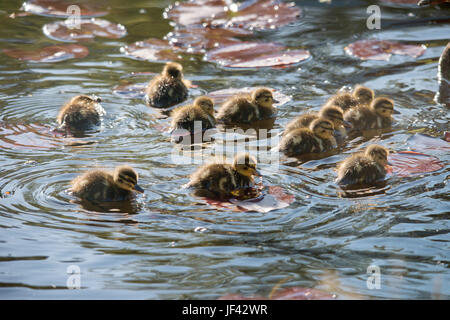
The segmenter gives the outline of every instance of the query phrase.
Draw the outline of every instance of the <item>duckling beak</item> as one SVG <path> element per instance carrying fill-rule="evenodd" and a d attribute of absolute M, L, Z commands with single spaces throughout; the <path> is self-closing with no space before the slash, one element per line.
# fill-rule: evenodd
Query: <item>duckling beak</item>
<path fill-rule="evenodd" d="M 348 122 L 350 121 L 345 121 L 345 119 L 343 123 L 345 128 L 352 129 L 353 127 L 352 123 Z"/>
<path fill-rule="evenodd" d="M 144 189 L 143 189 L 138 185 L 136 184 L 134 188 L 134 190 L 138 191 L 136 192 L 144 193 Z"/>
<path fill-rule="evenodd" d="M 393 114 L 400 114 L 400 112 L 399 111 L 394 109 L 393 112 Z"/>
<path fill-rule="evenodd" d="M 272 101 L 274 103 L 279 103 L 280 101 L 273 98 Z"/>
<path fill-rule="evenodd" d="M 255 167 L 254 171 L 254 175 L 257 176 L 261 177 L 262 176 L 260 172 L 261 171 L 258 171 Z"/>

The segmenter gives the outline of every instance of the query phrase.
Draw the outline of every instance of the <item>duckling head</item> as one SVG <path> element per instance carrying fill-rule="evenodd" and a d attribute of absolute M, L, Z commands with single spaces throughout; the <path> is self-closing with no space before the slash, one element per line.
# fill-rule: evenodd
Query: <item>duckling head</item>
<path fill-rule="evenodd" d="M 352 94 L 354 98 L 356 98 L 360 103 L 369 105 L 372 101 L 374 98 L 374 91 L 369 88 L 366 87 L 361 85 L 357 85 L 354 89 Z"/>
<path fill-rule="evenodd" d="M 335 129 L 336 128 L 337 128 L 344 125 L 344 123 L 343 110 L 339 107 L 335 105 L 330 105 L 322 108 L 319 113 L 319 117 L 323 118 L 332 122 Z"/>
<path fill-rule="evenodd" d="M 201 107 L 203 110 L 212 116 L 214 115 L 214 102 L 211 98 L 204 96 L 199 96 L 201 97 L 197 97 L 194 101 L 194 105 L 197 106 Z"/>
<path fill-rule="evenodd" d="M 331 139 L 333 136 L 334 131 L 334 127 L 332 122 L 323 118 L 320 118 L 313 121 L 310 126 L 310 130 L 318 137 L 322 139 Z"/>
<path fill-rule="evenodd" d="M 234 157 L 233 167 L 238 173 L 242 175 L 250 178 L 255 175 L 260 176 L 259 172 L 256 168 L 257 163 L 256 158 L 247 153 L 241 153 L 237 155 Z"/>
<path fill-rule="evenodd" d="M 260 88 L 253 91 L 252 96 L 252 100 L 256 105 L 261 106 L 267 108 L 271 108 L 273 107 L 273 103 L 277 103 L 279 101 L 276 101 L 273 97 L 272 91 L 270 89 L 264 88 Z"/>
<path fill-rule="evenodd" d="M 76 96 L 71 99 L 70 104 L 86 104 L 97 103 L 101 102 L 101 98 L 97 97 L 97 96 L 79 95 L 77 96 Z"/>
<path fill-rule="evenodd" d="M 371 108 L 375 111 L 376 114 L 384 118 L 388 118 L 391 117 L 394 112 L 394 104 L 393 100 L 390 99 L 385 97 L 381 97 L 374 99 L 371 104 Z"/>
<path fill-rule="evenodd" d="M 365 151 L 365 155 L 383 167 L 387 165 L 388 163 L 387 156 L 388 158 L 389 152 L 386 148 L 385 148 L 381 146 L 373 144 L 368 146 Z"/>
<path fill-rule="evenodd" d="M 170 77 L 181 80 L 183 76 L 182 69 L 183 71 L 183 68 L 181 64 L 174 62 L 168 62 L 165 66 L 162 73 L 163 73 L 164 76 Z"/>
<path fill-rule="evenodd" d="M 137 191 L 143 193 L 144 191 L 137 183 L 138 179 L 138 175 L 136 171 L 132 168 L 128 166 L 120 166 L 115 168 L 114 175 L 114 180 L 117 185 L 122 189 L 130 191 Z"/>

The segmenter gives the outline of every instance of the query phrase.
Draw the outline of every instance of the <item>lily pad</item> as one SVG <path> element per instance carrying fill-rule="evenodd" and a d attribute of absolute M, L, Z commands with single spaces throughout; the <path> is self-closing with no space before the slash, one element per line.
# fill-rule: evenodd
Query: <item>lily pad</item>
<path fill-rule="evenodd" d="M 408 144 L 412 146 L 415 150 L 421 151 L 434 150 L 450 151 L 450 143 L 444 140 L 426 135 L 418 133 L 416 133 L 407 140 Z"/>
<path fill-rule="evenodd" d="M 152 38 L 147 40 L 135 42 L 136 43 L 120 48 L 121 52 L 130 57 L 141 60 L 145 60 L 153 62 L 165 62 L 177 60 L 180 60 L 181 58 L 177 52 L 182 51 L 174 47 L 166 40 L 156 39 Z"/>
<path fill-rule="evenodd" d="M 220 105 L 233 95 L 247 93 L 245 94 L 249 94 L 254 91 L 258 87 L 245 87 L 241 88 L 231 88 L 214 91 L 208 93 L 208 96 L 214 99 L 215 105 Z M 286 95 L 279 91 L 271 88 L 268 88 L 272 90 L 274 99 L 279 101 L 273 105 L 278 106 L 285 104 L 290 101 L 291 97 Z"/>
<path fill-rule="evenodd" d="M 101 37 L 113 39 L 117 39 L 125 36 L 127 32 L 124 26 L 120 24 L 115 24 L 106 20 L 93 18 L 89 19 L 80 19 L 80 28 L 72 28 L 70 24 L 71 20 L 59 21 L 44 25 L 43 30 L 44 34 L 48 37 L 60 41 L 64 41 L 73 42 L 81 40 L 90 40 L 96 37 Z"/>
<path fill-rule="evenodd" d="M 73 11 L 71 6 L 76 5 L 80 10 L 79 12 L 81 17 L 97 17 L 102 16 L 107 14 L 108 12 L 92 1 L 76 1 L 76 3 L 71 0 L 30 0 L 23 3 L 22 10 L 38 15 L 56 17 L 68 17 L 76 13 Z"/>
<path fill-rule="evenodd" d="M 436 157 L 417 152 L 409 151 L 401 151 L 389 155 L 388 160 L 391 166 L 392 174 L 402 177 L 405 177 L 418 174 L 422 174 L 437 171 L 443 168 L 444 164 Z"/>
<path fill-rule="evenodd" d="M 87 56 L 89 52 L 88 48 L 84 46 L 72 44 L 66 45 L 58 45 L 50 46 L 38 49 L 31 50 L 13 49 L 3 49 L 3 52 L 7 55 L 15 59 L 33 62 L 57 62 L 75 58 L 82 58 Z"/>
<path fill-rule="evenodd" d="M 416 58 L 422 55 L 425 51 L 426 47 L 422 45 L 411 45 L 390 41 L 371 39 L 373 40 L 360 40 L 350 44 L 345 48 L 345 52 L 350 55 L 358 58 L 362 60 L 383 60 L 388 61 L 392 54 L 407 55 Z"/>
<path fill-rule="evenodd" d="M 310 57 L 309 51 L 305 50 L 288 50 L 282 45 L 274 43 L 248 42 L 239 43 L 212 50 L 205 55 L 205 59 L 208 61 L 215 62 L 225 67 L 242 68 L 278 67 L 298 63 Z"/>

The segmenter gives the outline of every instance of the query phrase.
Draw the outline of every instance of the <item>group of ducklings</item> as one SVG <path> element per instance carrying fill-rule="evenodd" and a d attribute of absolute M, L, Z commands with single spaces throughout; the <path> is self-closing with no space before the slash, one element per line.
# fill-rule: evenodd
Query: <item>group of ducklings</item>
<path fill-rule="evenodd" d="M 381 129 L 391 126 L 394 104 L 391 99 L 384 97 L 375 98 L 373 90 L 359 85 L 351 92 L 339 93 L 330 98 L 318 112 L 302 115 L 292 120 L 286 127 L 279 145 L 279 151 L 288 156 L 298 156 L 310 153 L 320 153 L 337 147 L 345 138 L 349 130 Z M 206 96 L 197 97 L 191 105 L 183 106 L 172 110 L 171 130 L 184 129 L 192 133 L 195 129 L 195 122 L 201 122 L 203 130 L 214 128 L 218 122 L 226 124 L 250 123 L 276 117 L 276 108 L 272 105 L 276 102 L 270 89 L 258 88 L 250 94 L 238 94 L 225 101 L 215 115 L 214 100 Z M 190 182 L 185 186 L 197 189 L 199 195 L 210 198 L 223 199 L 230 198 L 235 190 L 251 187 L 254 183 L 254 177 L 260 175 L 256 168 L 257 162 L 255 158 L 247 153 L 236 154 L 233 164 L 215 163 L 202 165 L 190 177 Z M 74 195 L 87 200 L 102 201 L 119 201 L 132 198 L 135 191 L 144 192 L 138 185 L 138 173 L 129 166 L 119 166 L 112 174 L 102 170 L 89 171 L 73 180 L 71 190 Z M 388 150 L 378 145 L 370 145 L 363 153 L 352 156 L 339 165 L 337 182 L 343 185 L 362 183 L 370 184 L 384 177 L 386 173 Z M 185 101 L 188 96 L 189 82 L 183 79 L 182 65 L 170 61 L 164 67 L 162 73 L 153 78 L 147 86 L 145 99 L 148 105 L 158 108 L 169 108 Z M 73 98 L 62 107 L 57 119 L 61 129 L 70 130 L 84 130 L 99 123 L 102 110 L 99 98 L 80 95 Z"/>

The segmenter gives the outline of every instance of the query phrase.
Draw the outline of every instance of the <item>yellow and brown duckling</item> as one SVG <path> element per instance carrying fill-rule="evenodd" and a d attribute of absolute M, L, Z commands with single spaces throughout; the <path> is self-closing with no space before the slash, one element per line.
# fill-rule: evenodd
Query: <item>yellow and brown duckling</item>
<path fill-rule="evenodd" d="M 324 105 L 325 106 L 334 105 L 340 107 L 344 112 L 358 105 L 359 105 L 359 101 L 352 94 L 348 92 L 341 92 L 334 95 L 330 98 L 327 101 Z"/>
<path fill-rule="evenodd" d="M 60 129 L 64 129 L 78 131 L 87 130 L 100 123 L 101 116 L 105 113 L 104 109 L 100 106 L 101 99 L 95 96 L 79 95 L 74 97 L 62 107 L 57 117 L 57 121 Z"/>
<path fill-rule="evenodd" d="M 98 169 L 89 171 L 74 179 L 71 183 L 72 186 L 70 190 L 73 194 L 85 200 L 96 201 L 121 201 L 133 199 L 134 191 L 143 193 L 145 191 L 137 184 L 138 180 L 138 175 L 136 171 L 129 166 L 124 165 L 116 167 L 113 173 Z"/>
<path fill-rule="evenodd" d="M 390 152 L 385 148 L 378 145 L 370 145 L 366 148 L 364 153 L 359 153 L 351 156 L 343 161 L 337 168 L 337 177 L 336 182 L 340 185 L 353 185 L 357 184 L 368 185 L 372 184 L 382 179 L 386 176 L 386 167 L 388 162 L 387 158 Z"/>
<path fill-rule="evenodd" d="M 183 129 L 187 130 L 191 133 L 194 133 L 195 126 L 195 122 L 201 123 L 201 127 L 202 131 L 213 128 L 215 127 L 216 121 L 214 115 L 214 102 L 211 98 L 204 96 L 200 96 L 195 99 L 192 105 L 189 105 L 177 108 L 171 112 L 172 119 L 171 124 L 171 131 L 179 129 Z"/>
<path fill-rule="evenodd" d="M 290 131 L 281 139 L 279 146 L 279 151 L 290 157 L 293 156 L 299 156 L 311 153 L 318 153 L 330 150 L 337 147 L 336 141 L 333 135 L 334 131 L 333 123 L 330 121 L 323 118 L 320 118 L 315 120 L 311 123 L 309 128 L 301 128 Z"/>
<path fill-rule="evenodd" d="M 359 105 L 349 110 L 344 113 L 344 120 L 352 124 L 353 129 L 356 130 L 380 129 L 387 128 L 391 127 L 393 119 L 392 115 L 394 112 L 394 103 L 391 99 L 384 97 L 379 97 L 374 99 L 370 105 L 371 106 L 363 105 Z"/>
<path fill-rule="evenodd" d="M 225 200 L 233 197 L 233 191 L 251 187 L 254 185 L 254 176 L 260 176 L 260 174 L 256 168 L 257 162 L 255 158 L 247 153 L 241 153 L 236 155 L 232 164 L 220 163 L 216 163 L 206 164 L 200 167 L 190 176 L 190 180 L 186 187 L 196 189 L 196 195 L 214 199 Z"/>
<path fill-rule="evenodd" d="M 147 102 L 151 107 L 160 108 L 168 108 L 173 106 L 186 100 L 188 96 L 188 88 L 187 83 L 183 78 L 182 65 L 174 62 L 168 62 L 165 66 L 161 74 L 156 76 L 151 80 L 146 89 L 146 94 L 145 98 Z"/>
<path fill-rule="evenodd" d="M 249 123 L 274 117 L 276 113 L 276 109 L 272 104 L 278 102 L 273 97 L 272 90 L 265 88 L 259 88 L 254 90 L 251 95 L 245 94 L 240 94 L 232 97 L 223 103 L 219 110 L 216 118 L 219 121 L 227 124 L 236 123 Z"/>
<path fill-rule="evenodd" d="M 375 98 L 375 94 L 373 90 L 367 87 L 360 85 L 356 85 L 352 93 L 352 96 L 357 100 L 359 104 L 370 105 L 374 98 Z"/>

